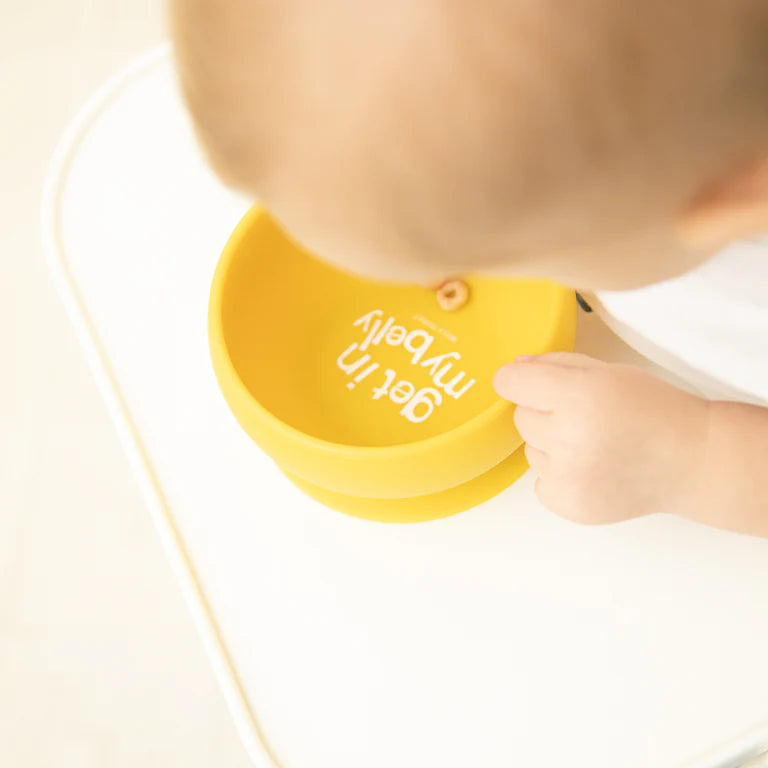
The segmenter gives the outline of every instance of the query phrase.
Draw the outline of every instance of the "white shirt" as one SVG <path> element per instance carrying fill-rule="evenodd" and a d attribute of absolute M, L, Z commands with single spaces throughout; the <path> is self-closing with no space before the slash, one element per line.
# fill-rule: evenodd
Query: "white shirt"
<path fill-rule="evenodd" d="M 710 397 L 768 405 L 768 235 L 735 244 L 686 275 L 639 290 L 616 292 L 600 292 L 596 309 L 615 332 L 644 355 L 699 387 Z"/>

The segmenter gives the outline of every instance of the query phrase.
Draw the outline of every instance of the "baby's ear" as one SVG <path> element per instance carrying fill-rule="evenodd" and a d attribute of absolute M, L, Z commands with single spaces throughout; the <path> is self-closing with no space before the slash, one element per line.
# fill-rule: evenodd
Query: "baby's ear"
<path fill-rule="evenodd" d="M 737 168 L 714 183 L 705 187 L 679 218 L 678 231 L 684 245 L 695 249 L 715 251 L 735 241 L 768 231 L 768 150 L 764 154 Z"/>

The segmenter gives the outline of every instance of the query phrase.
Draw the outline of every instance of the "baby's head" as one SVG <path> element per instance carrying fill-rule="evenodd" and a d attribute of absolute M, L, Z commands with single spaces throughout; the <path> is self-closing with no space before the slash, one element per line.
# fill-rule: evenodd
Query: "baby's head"
<path fill-rule="evenodd" d="M 762 0 L 330 0 L 174 0 L 174 23 L 182 82 L 200 134 L 213 163 L 225 179 L 262 199 L 297 239 L 327 259 L 352 270 L 386 278 L 428 281 L 468 272 L 547 276 L 584 288 L 623 288 L 662 279 L 690 268 L 726 242 L 768 228 L 768 2 Z"/>

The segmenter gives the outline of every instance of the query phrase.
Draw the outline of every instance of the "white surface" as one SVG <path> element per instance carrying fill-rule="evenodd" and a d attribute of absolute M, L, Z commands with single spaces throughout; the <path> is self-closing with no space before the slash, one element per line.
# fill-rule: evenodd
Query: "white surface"
<path fill-rule="evenodd" d="M 68 119 L 103 79 L 164 36 L 164 3 L 157 0 L 0 0 L 0 767 L 5 768 L 243 768 L 250 764 L 241 744 L 92 377 L 45 264 L 40 234 L 40 194 L 52 151 Z"/>
<path fill-rule="evenodd" d="M 672 519 L 651 518 L 611 528 L 581 529 L 554 518 L 535 503 L 530 476 L 484 507 L 448 520 L 410 527 L 390 527 L 349 519 L 313 504 L 290 485 L 239 429 L 225 407 L 210 369 L 206 343 L 206 298 L 217 254 L 247 204 L 222 190 L 201 162 L 166 62 L 137 75 L 89 128 L 62 183 L 60 254 L 78 293 L 71 309 L 86 311 L 97 346 L 88 344 L 95 365 L 107 364 L 113 379 L 101 379 L 170 553 L 186 586 L 235 715 L 256 759 L 259 751 L 248 729 L 255 714 L 278 761 L 285 768 L 542 767 L 561 765 L 607 768 L 671 767 L 768 718 L 768 542 L 717 533 Z M 225 647 L 218 647 L 190 588 L 192 574 L 198 579 Z M 584 336 L 589 352 L 600 346 L 599 328 Z M 192 570 L 168 532 L 176 525 Z M 228 653 L 238 679 L 228 675 L 222 652 Z M 238 699 L 238 680 L 247 701 Z"/>

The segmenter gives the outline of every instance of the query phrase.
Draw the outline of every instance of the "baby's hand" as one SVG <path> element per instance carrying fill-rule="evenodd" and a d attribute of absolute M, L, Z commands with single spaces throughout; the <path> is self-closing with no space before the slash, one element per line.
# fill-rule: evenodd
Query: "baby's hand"
<path fill-rule="evenodd" d="M 585 524 L 611 523 L 657 512 L 683 512 L 696 505 L 702 489 L 701 477 L 708 446 L 710 403 L 677 389 L 632 366 L 608 364 L 578 354 L 556 353 L 510 363 L 498 371 L 494 384 L 500 396 L 518 404 L 515 422 L 526 444 L 526 453 L 532 469 L 537 473 L 536 492 L 542 503 L 560 516 Z"/>

